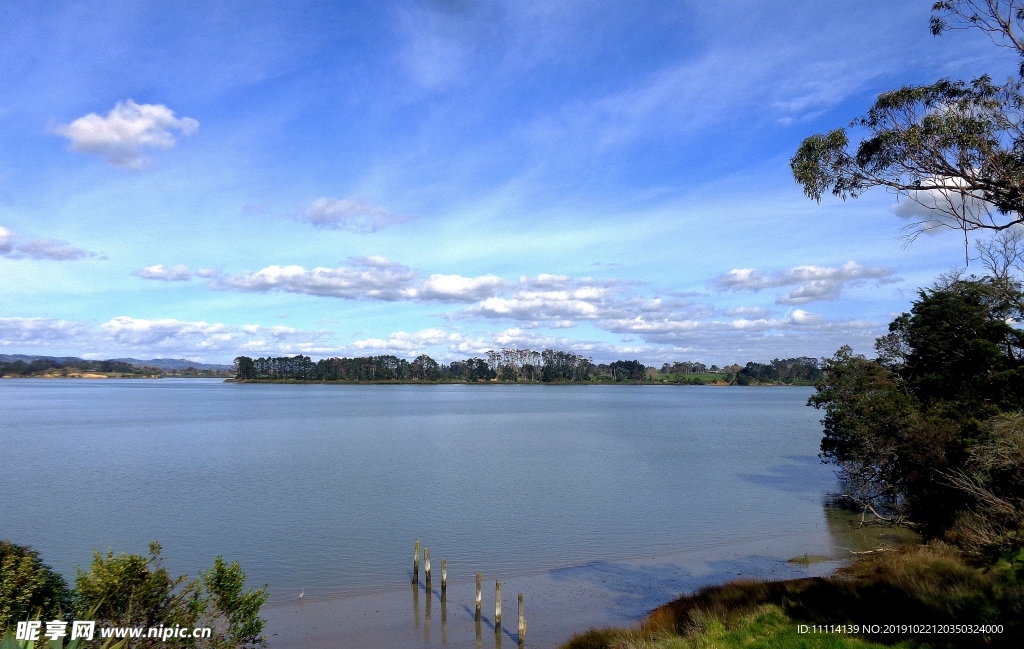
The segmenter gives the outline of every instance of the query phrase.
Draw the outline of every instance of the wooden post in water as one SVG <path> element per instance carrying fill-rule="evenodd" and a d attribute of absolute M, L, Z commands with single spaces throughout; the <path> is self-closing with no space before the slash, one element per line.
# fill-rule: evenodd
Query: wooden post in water
<path fill-rule="evenodd" d="M 443 559 L 441 563 L 441 596 L 443 600 L 446 596 L 447 578 L 447 560 Z"/>
<path fill-rule="evenodd" d="M 482 573 L 476 573 L 476 586 L 475 609 L 475 618 L 478 622 L 481 618 L 482 598 Z"/>
<path fill-rule="evenodd" d="M 523 644 L 526 630 L 524 603 L 524 598 L 521 592 L 518 596 L 518 638 L 519 644 Z"/>
<path fill-rule="evenodd" d="M 496 633 L 500 634 L 501 620 L 501 582 L 496 580 L 495 611 L 495 629 Z"/>
<path fill-rule="evenodd" d="M 412 583 L 417 585 L 419 577 L 420 546 L 420 541 L 416 539 L 415 544 L 413 567 L 413 572 Z"/>
<path fill-rule="evenodd" d="M 426 588 L 429 593 L 431 586 L 431 573 L 430 556 L 430 552 L 429 548 L 424 550 L 424 567 L 426 582 Z"/>

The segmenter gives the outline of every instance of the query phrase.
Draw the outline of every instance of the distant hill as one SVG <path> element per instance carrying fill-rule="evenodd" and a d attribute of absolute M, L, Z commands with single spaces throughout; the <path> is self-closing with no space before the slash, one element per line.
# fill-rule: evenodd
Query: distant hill
<path fill-rule="evenodd" d="M 0 362 L 14 362 L 20 360 L 26 363 L 29 363 L 34 360 L 48 360 L 61 363 L 78 362 L 84 360 L 76 357 L 64 357 L 48 356 L 28 355 L 16 354 L 12 355 L 4 354 L 0 354 Z"/>
<path fill-rule="evenodd" d="M 101 359 L 105 360 L 114 360 L 140 367 L 155 367 L 166 370 L 183 370 L 191 367 L 198 370 L 228 370 L 233 369 L 231 365 L 201 363 L 182 359 L 159 359 L 143 360 L 131 358 L 120 358 L 116 359 Z M 0 362 L 13 362 L 19 360 L 29 363 L 35 360 L 48 360 L 61 363 L 70 363 L 81 362 L 85 360 L 77 357 L 65 357 L 15 354 L 11 355 L 5 354 L 0 354 Z"/>
<path fill-rule="evenodd" d="M 198 370 L 231 370 L 234 366 L 221 364 L 209 364 L 196 362 L 183 359 L 160 359 L 142 360 L 130 358 L 120 358 L 115 360 L 125 362 L 133 365 L 140 366 L 156 367 L 167 370 L 183 370 L 191 367 Z"/>

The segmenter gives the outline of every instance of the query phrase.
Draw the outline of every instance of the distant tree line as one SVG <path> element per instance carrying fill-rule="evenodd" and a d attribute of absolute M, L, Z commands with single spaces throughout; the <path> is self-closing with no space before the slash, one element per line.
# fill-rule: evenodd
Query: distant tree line
<path fill-rule="evenodd" d="M 27 362 L 20 360 L 0 362 L 0 377 L 73 377 L 80 374 L 100 374 L 116 377 L 176 377 L 199 378 L 226 378 L 234 375 L 230 370 L 212 369 L 200 369 L 190 366 L 180 369 L 165 369 L 157 367 L 137 365 L 120 360 L 100 360 L 92 361 L 80 359 L 57 360 L 53 359 L 37 359 Z"/>
<path fill-rule="evenodd" d="M 144 376 L 163 375 L 164 371 L 155 367 L 140 367 L 121 361 L 112 360 L 92 361 L 84 360 L 64 362 L 42 359 L 37 359 L 27 363 L 21 360 L 10 362 L 0 362 L 0 376 L 17 376 L 21 377 L 36 376 L 47 374 L 94 373 L 117 374 L 137 376 Z"/>
<path fill-rule="evenodd" d="M 239 355 L 234 361 L 234 376 L 240 380 L 275 380 L 365 382 L 515 382 L 538 383 L 629 382 L 657 381 L 657 372 L 636 360 L 618 360 L 608 364 L 595 364 L 592 359 L 575 353 L 549 349 L 541 351 L 510 348 L 485 352 L 486 358 L 475 357 L 443 364 L 423 354 L 410 361 L 391 355 L 313 360 L 306 355 L 254 358 Z M 734 365 L 720 369 L 714 365 L 709 368 L 701 362 L 679 362 L 662 364 L 661 373 L 674 375 L 674 382 L 702 385 L 707 382 L 722 382 L 740 385 L 790 383 L 813 383 L 822 376 L 822 365 L 816 358 L 796 357 L 763 363 L 749 362 L 744 366 Z M 709 373 L 721 375 L 720 379 L 707 377 Z"/>
<path fill-rule="evenodd" d="M 766 364 L 749 362 L 736 375 L 735 381 L 740 385 L 748 385 L 752 382 L 763 383 L 775 383 L 780 382 L 785 384 L 798 383 L 813 383 L 823 376 L 822 364 L 817 359 L 809 357 L 798 357 L 785 359 L 775 359 Z"/>
<path fill-rule="evenodd" d="M 594 380 L 595 368 L 592 360 L 571 352 L 548 350 L 538 352 L 527 349 L 504 349 L 500 351 L 488 351 L 486 359 L 475 357 L 444 364 L 438 362 L 426 355 L 420 355 L 411 362 L 393 355 L 386 355 L 350 358 L 330 358 L 314 361 L 308 356 L 252 358 L 240 355 L 234 362 L 236 379 L 245 380 L 285 380 L 363 382 L 412 381 L 439 382 L 474 382 L 498 380 L 504 382 L 583 382 Z M 641 368 L 639 374 L 619 371 L 620 380 L 643 380 L 643 366 L 631 360 Z"/>

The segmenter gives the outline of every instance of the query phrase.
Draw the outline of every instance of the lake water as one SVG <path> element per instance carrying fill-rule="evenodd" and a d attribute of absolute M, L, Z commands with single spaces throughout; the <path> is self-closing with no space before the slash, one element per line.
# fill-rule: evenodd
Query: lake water
<path fill-rule="evenodd" d="M 241 563 L 252 585 L 269 584 L 272 604 L 292 603 L 303 588 L 308 602 L 367 596 L 408 584 L 414 539 L 431 549 L 435 572 L 445 557 L 453 583 L 470 583 L 475 573 L 514 579 L 596 565 L 635 565 L 628 562 L 697 552 L 704 562 L 829 548 L 832 543 L 821 496 L 835 484 L 831 470 L 819 464 L 820 413 L 804 405 L 812 389 L 673 386 L 411 385 L 237 385 L 214 380 L 0 380 L 0 537 L 37 548 L 45 562 L 72 578 L 75 566 L 87 567 L 94 549 L 144 553 L 150 540 L 161 541 L 169 569 L 193 575 L 219 555 Z"/>

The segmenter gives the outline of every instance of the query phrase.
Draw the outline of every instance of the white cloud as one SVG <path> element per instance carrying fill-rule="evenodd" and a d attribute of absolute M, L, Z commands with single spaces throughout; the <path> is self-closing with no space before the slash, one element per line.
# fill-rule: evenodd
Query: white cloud
<path fill-rule="evenodd" d="M 312 295 L 352 299 L 393 301 L 414 296 L 416 273 L 407 267 L 379 257 L 350 260 L 350 267 L 331 268 L 319 267 L 308 270 L 298 265 L 281 266 L 271 265 L 258 271 L 217 278 L 210 284 L 214 289 L 264 292 L 273 290 Z"/>
<path fill-rule="evenodd" d="M 193 275 L 186 265 L 176 265 L 166 269 L 161 263 L 134 271 L 133 274 L 137 276 L 145 279 L 165 281 L 186 281 L 191 280 Z"/>
<path fill-rule="evenodd" d="M 743 306 L 723 311 L 724 315 L 736 317 L 743 317 L 764 318 L 771 314 L 771 310 L 761 307 L 754 307 Z"/>
<path fill-rule="evenodd" d="M 422 280 L 415 270 L 380 256 L 348 259 L 348 266 L 336 268 L 320 267 L 309 269 L 296 265 L 283 266 L 273 265 L 257 271 L 215 278 L 211 285 L 213 289 L 264 292 L 274 290 L 319 296 L 359 300 L 381 300 L 385 301 L 408 300 L 439 302 L 473 302 L 493 294 L 506 283 L 494 275 L 467 277 L 459 275 L 434 274 Z"/>
<path fill-rule="evenodd" d="M 15 259 L 29 259 L 63 261 L 76 260 L 96 256 L 96 254 L 73 246 L 65 241 L 45 238 L 23 239 L 7 228 L 0 227 L 0 256 Z"/>
<path fill-rule="evenodd" d="M 733 269 L 717 277 L 709 283 L 712 288 L 724 291 L 758 291 L 770 288 L 799 285 L 795 290 L 777 299 L 776 303 L 793 305 L 822 300 L 834 300 L 838 298 L 845 286 L 873 279 L 885 282 L 898 281 L 894 270 L 884 268 L 864 266 L 850 261 L 840 267 L 800 266 L 770 274 L 762 273 L 753 268 Z"/>
<path fill-rule="evenodd" d="M 372 233 L 392 225 L 408 222 L 411 218 L 396 215 L 362 197 L 338 198 L 323 197 L 314 201 L 301 217 L 306 221 L 318 227 L 343 230 L 359 233 Z"/>
<path fill-rule="evenodd" d="M 505 284 L 500 278 L 494 275 L 486 275 L 473 278 L 456 275 L 433 274 L 428 277 L 418 289 L 417 297 L 421 299 L 456 302 L 469 302 L 487 298 L 492 295 Z"/>
<path fill-rule="evenodd" d="M 720 360 L 730 362 L 802 355 L 830 355 L 841 345 L 850 344 L 860 349 L 869 349 L 873 340 L 884 332 L 884 324 L 860 320 L 833 320 L 814 313 L 795 309 L 782 318 L 737 318 L 730 320 L 684 319 L 661 318 L 638 316 L 633 318 L 601 323 L 603 328 L 616 333 L 637 335 L 648 344 L 660 346 L 671 345 L 677 349 L 707 357 L 712 354 Z M 734 357 L 730 361 L 727 355 L 731 351 Z"/>
<path fill-rule="evenodd" d="M 193 356 L 197 355 L 222 360 L 240 353 L 257 354 L 333 353 L 338 347 L 326 343 L 332 332 L 324 331 L 306 331 L 284 326 L 238 325 L 200 321 L 184 321 L 172 318 L 162 319 L 146 319 L 120 316 L 103 323 L 95 334 L 98 340 L 92 344 L 123 350 L 140 350 L 146 354 L 163 354 Z"/>
<path fill-rule="evenodd" d="M 166 106 L 158 104 L 137 104 L 131 98 L 116 104 L 105 118 L 93 112 L 66 125 L 56 125 L 51 131 L 70 140 L 72 151 L 98 155 L 114 166 L 137 169 L 144 166 L 143 148 L 169 149 L 175 146 L 177 139 L 174 131 L 183 136 L 193 135 L 198 129 L 199 121 L 186 117 L 176 117 L 175 113 Z"/>
<path fill-rule="evenodd" d="M 63 320 L 42 318 L 0 318 L 0 346 L 38 346 L 47 347 L 74 339 L 86 328 L 82 324 Z"/>
<path fill-rule="evenodd" d="M 123 346 L 129 347 L 164 348 L 171 344 L 203 349 L 223 349 L 229 347 L 236 340 L 237 332 L 227 325 L 215 323 L 181 321 L 176 319 L 165 319 L 155 320 L 134 318 L 127 316 L 118 316 L 100 326 L 109 339 Z"/>
<path fill-rule="evenodd" d="M 427 347 L 443 343 L 451 339 L 449 335 L 440 329 L 433 328 L 410 334 L 403 331 L 390 333 L 386 339 L 376 338 L 369 338 L 355 341 L 349 346 L 355 349 L 384 353 L 415 356 L 425 352 Z M 458 339 L 458 334 L 453 336 Z"/>
<path fill-rule="evenodd" d="M 101 324 L 42 318 L 0 318 L 0 347 L 25 353 L 38 353 L 45 350 L 51 353 L 99 358 L 109 358 L 128 355 L 144 358 L 163 357 L 177 357 L 226 363 L 239 354 L 278 355 L 299 353 L 329 355 L 340 352 L 342 348 L 331 343 L 332 331 L 307 331 L 283 326 L 239 325 L 173 319 L 145 319 L 128 316 L 119 316 Z"/>
<path fill-rule="evenodd" d="M 13 251 L 14 245 L 14 234 L 8 229 L 0 226 L 0 255 L 6 255 Z"/>

